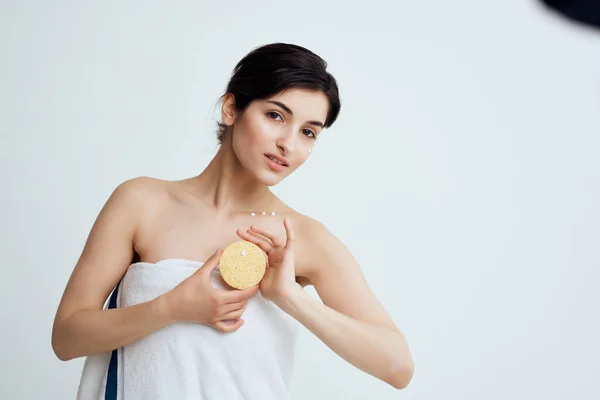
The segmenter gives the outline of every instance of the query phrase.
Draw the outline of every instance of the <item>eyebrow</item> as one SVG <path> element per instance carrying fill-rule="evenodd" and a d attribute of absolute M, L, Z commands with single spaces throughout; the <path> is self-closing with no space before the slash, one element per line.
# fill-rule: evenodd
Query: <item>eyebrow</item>
<path fill-rule="evenodd" d="M 267 100 L 268 103 L 271 103 L 277 105 L 293 116 L 293 114 L 292 110 L 283 103 L 278 101 L 275 101 Z M 323 129 L 324 125 L 322 122 L 316 121 L 306 121 L 310 124 L 314 125 L 319 126 Z"/>

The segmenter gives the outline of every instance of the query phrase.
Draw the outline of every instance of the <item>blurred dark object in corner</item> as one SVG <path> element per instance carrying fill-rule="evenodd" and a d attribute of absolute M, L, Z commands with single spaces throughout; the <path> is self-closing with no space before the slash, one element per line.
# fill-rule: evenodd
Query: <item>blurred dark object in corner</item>
<path fill-rule="evenodd" d="M 541 0 L 544 4 L 558 12 L 563 16 L 576 22 L 595 27 L 600 29 L 600 0 Z"/>

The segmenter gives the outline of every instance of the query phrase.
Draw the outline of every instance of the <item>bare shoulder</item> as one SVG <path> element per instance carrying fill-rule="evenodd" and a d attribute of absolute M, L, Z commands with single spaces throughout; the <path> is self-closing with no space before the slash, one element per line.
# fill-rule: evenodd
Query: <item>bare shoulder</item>
<path fill-rule="evenodd" d="M 334 266 L 328 261 L 335 257 L 339 259 L 344 259 L 353 258 L 349 250 L 341 240 L 333 234 L 325 224 L 318 220 L 303 214 L 298 213 L 294 217 L 292 221 L 296 235 L 297 258 L 297 262 L 306 277 L 313 282 L 321 273 L 323 268 L 334 268 Z"/>
<path fill-rule="evenodd" d="M 100 254 L 103 247 L 111 241 L 114 248 L 121 248 L 123 257 L 130 259 L 130 249 L 137 233 L 152 207 L 166 198 L 166 182 L 158 179 L 145 176 L 139 176 L 124 181 L 117 185 L 100 211 L 92 228 L 78 264 L 91 264 L 90 259 L 95 262 L 105 256 Z"/>
<path fill-rule="evenodd" d="M 168 201 L 173 198 L 176 191 L 175 186 L 175 182 L 169 181 L 147 176 L 139 176 L 124 181 L 117 186 L 111 197 L 117 197 L 120 201 L 128 203 L 132 207 L 137 208 L 136 212 L 145 214 L 149 212 L 151 213 L 157 210 Z"/>
<path fill-rule="evenodd" d="M 339 250 L 339 246 L 345 247 L 343 243 L 320 221 L 304 214 L 296 213 L 293 218 L 293 223 L 301 246 L 310 246 L 313 250 L 324 251 L 332 251 Z M 332 250 L 331 246 L 335 246 Z"/>
<path fill-rule="evenodd" d="M 309 245 L 320 242 L 322 239 L 330 240 L 333 236 L 324 224 L 318 220 L 295 211 L 291 219 L 294 225 L 294 229 L 297 233 L 299 245 Z"/>
<path fill-rule="evenodd" d="M 151 199 L 154 196 L 166 195 L 168 192 L 169 181 L 165 181 L 160 179 L 146 176 L 139 176 L 124 181 L 116 187 L 115 192 L 118 195 L 128 199 L 147 199 L 149 195 Z"/>

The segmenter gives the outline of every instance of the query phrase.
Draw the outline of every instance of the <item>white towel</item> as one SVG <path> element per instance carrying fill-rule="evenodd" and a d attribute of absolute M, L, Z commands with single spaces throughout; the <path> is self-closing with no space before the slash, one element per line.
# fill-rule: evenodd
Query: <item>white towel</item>
<path fill-rule="evenodd" d="M 239 330 L 231 333 L 223 333 L 211 327 L 197 323 L 179 322 L 158 330 L 139 340 L 115 351 L 114 365 L 110 368 L 112 352 L 88 356 L 85 361 L 78 390 L 78 400 L 121 400 L 154 399 L 235 400 L 240 399 L 280 400 L 289 398 L 288 386 L 292 375 L 297 334 L 301 325 L 271 302 L 263 298 L 259 290 L 249 301 L 243 316 L 245 323 Z M 113 294 L 113 306 L 125 307 L 151 300 L 172 289 L 202 266 L 203 262 L 175 259 L 168 259 L 155 263 L 138 262 L 131 265 Z M 217 266 L 211 275 L 213 286 L 219 289 L 225 289 Z"/>

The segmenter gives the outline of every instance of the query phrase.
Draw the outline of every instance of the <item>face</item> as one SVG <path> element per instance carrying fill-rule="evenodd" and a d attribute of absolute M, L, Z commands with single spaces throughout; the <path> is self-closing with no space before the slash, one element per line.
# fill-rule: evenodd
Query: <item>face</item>
<path fill-rule="evenodd" d="M 305 162 L 316 142 L 317 138 L 323 129 L 329 106 L 327 98 L 324 93 L 300 89 L 291 89 L 267 99 L 254 100 L 240 116 L 235 114 L 233 95 L 228 95 L 223 101 L 223 122 L 229 126 L 233 125 L 232 148 L 243 167 L 266 185 L 273 186 L 288 176 Z"/>

